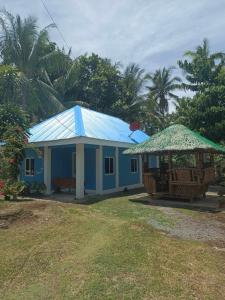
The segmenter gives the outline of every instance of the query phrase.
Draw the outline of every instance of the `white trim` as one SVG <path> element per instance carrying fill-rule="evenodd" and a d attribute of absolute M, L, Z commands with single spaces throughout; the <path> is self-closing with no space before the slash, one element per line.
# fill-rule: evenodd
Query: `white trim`
<path fill-rule="evenodd" d="M 80 199 L 84 198 L 84 144 L 77 144 L 76 147 L 76 199 Z"/>
<path fill-rule="evenodd" d="M 140 188 L 144 186 L 144 185 L 139 183 L 137 184 L 129 185 L 116 188 L 111 189 L 103 190 L 103 194 L 109 194 L 122 191 L 126 188 L 127 188 L 127 190 L 138 188 Z"/>
<path fill-rule="evenodd" d="M 138 171 L 139 163 L 138 162 L 138 158 L 132 157 L 130 159 L 130 173 L 132 174 L 136 174 Z M 131 168 L 132 170 L 132 166 L 131 161 L 134 160 L 136 161 L 136 171 L 132 171 Z"/>
<path fill-rule="evenodd" d="M 102 194 L 103 188 L 103 148 L 102 146 L 98 146 L 100 147 L 96 149 L 96 193 L 98 194 Z"/>
<path fill-rule="evenodd" d="M 120 148 L 116 147 L 115 154 L 116 168 L 115 173 L 116 171 L 116 188 L 119 188 L 119 149 Z"/>
<path fill-rule="evenodd" d="M 90 144 L 95 145 L 108 146 L 125 148 L 129 148 L 136 145 L 134 143 L 121 142 L 106 140 L 98 139 L 94 138 L 82 137 L 73 137 L 75 138 L 63 139 L 50 141 L 36 142 L 29 143 L 36 147 L 49 146 L 67 145 L 78 144 Z"/>
<path fill-rule="evenodd" d="M 99 147 L 99 160 L 100 158 L 99 165 L 99 180 L 100 184 L 99 189 L 100 194 L 102 194 L 103 190 L 103 147 L 101 144 Z"/>
<path fill-rule="evenodd" d="M 115 165 L 114 167 L 115 161 L 114 156 L 104 156 L 103 160 L 104 162 L 104 176 L 114 176 L 115 174 Z M 113 159 L 113 172 L 111 173 L 106 173 L 105 170 L 105 159 Z M 110 170 L 110 166 L 109 164 L 109 168 Z"/>
<path fill-rule="evenodd" d="M 46 193 L 47 195 L 51 194 L 52 190 L 51 192 L 51 149 L 48 147 L 44 147 L 44 181 L 46 188 Z"/>
<path fill-rule="evenodd" d="M 24 160 L 25 165 L 24 170 L 24 176 L 27 177 L 34 177 L 36 175 L 35 172 L 35 158 L 33 157 L 25 157 L 25 162 Z M 26 174 L 26 160 L 30 160 L 33 159 L 34 161 L 34 174 Z M 31 165 L 30 166 L 31 168 Z"/>
<path fill-rule="evenodd" d="M 140 180 L 140 184 L 143 184 L 143 160 L 141 155 L 139 155 L 139 168 Z"/>

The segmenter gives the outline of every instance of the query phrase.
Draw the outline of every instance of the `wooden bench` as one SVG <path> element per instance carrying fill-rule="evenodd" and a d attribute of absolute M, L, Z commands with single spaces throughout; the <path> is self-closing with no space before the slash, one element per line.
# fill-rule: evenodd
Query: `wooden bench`
<path fill-rule="evenodd" d="M 76 187 L 76 178 L 54 178 L 53 180 L 53 184 L 55 189 L 69 189 L 69 190 L 77 188 Z"/>

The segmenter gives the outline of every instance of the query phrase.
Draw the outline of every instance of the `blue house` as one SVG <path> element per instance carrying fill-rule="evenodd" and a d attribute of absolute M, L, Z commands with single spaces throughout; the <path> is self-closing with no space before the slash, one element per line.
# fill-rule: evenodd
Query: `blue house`
<path fill-rule="evenodd" d="M 124 155 L 123 151 L 135 144 L 141 143 L 150 137 L 140 130 L 134 131 L 129 130 L 129 124 L 118 118 L 97 112 L 77 105 L 38 124 L 31 128 L 29 142 L 32 146 L 26 150 L 26 156 L 22 164 L 20 179 L 29 182 L 45 183 L 47 189 L 45 193 L 50 193 L 60 186 L 62 189 L 68 187 L 74 187 L 76 191 L 76 198 L 83 198 L 85 193 L 102 194 L 110 193 L 123 190 L 125 188 L 130 189 L 142 186 L 142 160 L 137 156 L 132 156 Z"/>

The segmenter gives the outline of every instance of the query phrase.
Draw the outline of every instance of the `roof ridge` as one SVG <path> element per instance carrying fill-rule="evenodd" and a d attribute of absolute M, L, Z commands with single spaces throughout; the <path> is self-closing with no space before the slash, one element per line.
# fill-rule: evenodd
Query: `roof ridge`
<path fill-rule="evenodd" d="M 84 124 L 81 110 L 81 106 L 77 105 L 75 106 L 74 107 L 74 117 L 75 135 L 80 136 L 86 136 L 84 128 Z"/>
<path fill-rule="evenodd" d="M 104 115 L 108 117 L 114 118 L 119 120 L 129 125 L 129 123 L 123 120 L 123 119 L 116 116 L 113 116 L 113 115 L 98 111 L 95 110 L 88 107 L 80 106 L 81 105 L 77 105 L 73 107 L 75 107 L 78 106 L 83 109 L 91 111 L 99 114 Z"/>

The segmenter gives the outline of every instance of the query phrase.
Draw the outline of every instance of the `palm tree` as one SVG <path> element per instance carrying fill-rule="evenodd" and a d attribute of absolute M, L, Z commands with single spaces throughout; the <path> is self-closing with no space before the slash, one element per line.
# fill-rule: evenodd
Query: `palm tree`
<path fill-rule="evenodd" d="M 47 58 L 56 52 L 54 44 L 49 42 L 48 33 L 48 29 L 55 26 L 50 25 L 38 32 L 37 25 L 37 19 L 30 17 L 22 19 L 19 15 L 15 17 L 5 10 L 2 9 L 0 17 L 0 26 L 1 30 L 0 45 L 0 55 L 4 65 L 14 65 L 19 70 L 19 79 L 17 76 L 17 84 L 18 90 L 15 97 L 19 105 L 20 104 L 35 117 L 44 117 L 49 114 L 63 109 L 63 105 L 57 96 L 57 93 L 51 84 L 46 68 L 47 64 Z"/>
<path fill-rule="evenodd" d="M 202 45 L 197 46 L 195 51 L 186 51 L 184 56 L 188 58 L 183 61 L 179 60 L 178 63 L 179 67 L 183 70 L 186 77 L 188 83 L 183 83 L 183 87 L 192 91 L 201 91 L 210 86 L 214 82 L 224 65 L 225 54 L 220 52 L 215 53 L 210 55 L 209 43 L 207 39 L 204 39 Z"/>
<path fill-rule="evenodd" d="M 115 108 L 118 115 L 128 121 L 134 120 L 138 118 L 137 111 L 138 113 L 140 105 L 144 100 L 144 96 L 143 91 L 146 80 L 145 70 L 139 67 L 137 64 L 131 63 L 125 69 L 122 75 L 121 82 L 121 99 L 116 102 Z"/>
<path fill-rule="evenodd" d="M 166 113 L 168 113 L 169 107 L 169 102 L 171 99 L 175 99 L 175 101 L 178 97 L 177 95 L 173 93 L 176 89 L 180 88 L 180 84 L 181 80 L 180 78 L 176 76 L 172 77 L 172 70 L 175 69 L 171 67 L 169 68 L 165 68 L 165 66 L 162 70 L 160 69 L 156 70 L 153 74 L 148 74 L 148 78 L 151 82 L 151 85 L 146 87 L 148 88 L 150 94 L 155 98 L 159 105 L 160 112 L 164 115 Z"/>

